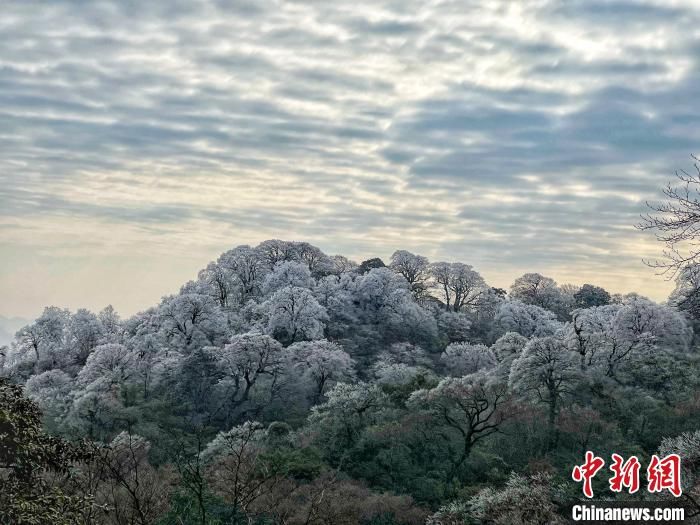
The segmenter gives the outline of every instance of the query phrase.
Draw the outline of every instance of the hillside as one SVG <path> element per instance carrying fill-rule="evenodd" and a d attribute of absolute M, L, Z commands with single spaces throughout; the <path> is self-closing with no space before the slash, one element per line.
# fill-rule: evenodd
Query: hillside
<path fill-rule="evenodd" d="M 88 439 L 98 451 L 72 464 L 78 477 L 54 483 L 68 493 L 95 496 L 78 504 L 90 509 L 91 523 L 271 523 L 398 524 L 494 522 L 514 523 L 534 511 L 550 524 L 563 519 L 562 509 L 583 496 L 569 474 L 586 450 L 634 454 L 645 460 L 658 451 L 663 439 L 700 428 L 700 407 L 694 402 L 700 368 L 693 333 L 694 316 L 683 308 L 683 275 L 668 305 L 658 304 L 639 295 L 613 296 L 597 285 L 561 285 L 538 273 L 525 273 L 507 290 L 493 288 L 467 263 L 432 261 L 401 250 L 385 262 L 375 258 L 358 264 L 342 256 L 330 256 L 308 243 L 270 240 L 255 246 L 237 246 L 207 265 L 177 293 L 131 318 L 122 319 L 110 306 L 97 313 L 47 307 L 40 317 L 20 330 L 1 365 L 0 374 L 18 385 L 42 409 L 45 431 L 69 440 Z"/>

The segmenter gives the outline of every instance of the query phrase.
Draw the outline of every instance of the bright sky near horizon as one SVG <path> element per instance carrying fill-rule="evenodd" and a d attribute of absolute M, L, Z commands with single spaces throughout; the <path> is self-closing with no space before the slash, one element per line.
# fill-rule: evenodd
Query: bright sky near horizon
<path fill-rule="evenodd" d="M 8 0 L 0 13 L 0 315 L 32 317 L 48 304 L 97 309 L 110 303 L 126 316 L 158 302 L 228 248 L 272 238 L 309 241 L 325 251 L 361 259 L 407 249 L 436 260 L 460 260 L 475 266 L 492 285 L 507 287 L 517 275 L 536 270 L 563 283 L 595 283 L 615 292 L 635 291 L 662 301 L 673 286 L 640 262 L 661 253 L 651 234 L 634 230 L 646 199 L 655 200 L 675 169 L 689 167 L 691 153 L 699 153 L 700 5 L 697 1 L 571 0 L 474 1 L 432 0 L 278 1 L 166 0 L 109 2 Z"/>

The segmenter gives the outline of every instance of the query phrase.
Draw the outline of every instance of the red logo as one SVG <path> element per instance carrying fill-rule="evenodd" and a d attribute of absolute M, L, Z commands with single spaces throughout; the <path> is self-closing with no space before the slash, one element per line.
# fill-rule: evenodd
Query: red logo
<path fill-rule="evenodd" d="M 671 454 L 661 459 L 654 454 L 647 469 L 648 490 L 651 494 L 667 490 L 676 497 L 681 496 L 682 492 L 680 480 L 681 460 L 677 454 Z M 610 490 L 614 492 L 622 492 L 625 488 L 630 495 L 636 493 L 640 487 L 639 475 L 641 464 L 636 456 L 632 456 L 625 461 L 623 457 L 617 454 L 612 454 L 612 462 L 610 469 L 614 474 L 609 479 Z M 578 465 L 573 468 L 572 475 L 573 480 L 577 482 L 583 482 L 583 494 L 589 498 L 593 498 L 592 480 L 605 464 L 604 460 L 588 450 L 585 455 L 585 461 L 582 465 Z"/>
<path fill-rule="evenodd" d="M 617 454 L 612 454 L 613 463 L 610 467 L 614 474 L 609 480 L 610 490 L 614 492 L 622 492 L 622 488 L 626 487 L 631 495 L 635 493 L 639 490 L 639 476 L 640 464 L 636 456 L 632 456 L 625 462 L 622 457 Z"/>
<path fill-rule="evenodd" d="M 593 497 L 592 480 L 600 469 L 605 465 L 605 461 L 601 458 L 595 456 L 592 451 L 586 451 L 586 460 L 583 465 L 574 467 L 572 474 L 573 480 L 579 482 L 583 481 L 583 492 L 586 497 L 591 498 Z"/>
<path fill-rule="evenodd" d="M 682 492 L 680 481 L 680 457 L 676 454 L 671 454 L 660 460 L 657 455 L 653 455 L 647 470 L 648 486 L 649 493 L 660 492 L 667 488 L 675 497 L 681 496 Z"/>

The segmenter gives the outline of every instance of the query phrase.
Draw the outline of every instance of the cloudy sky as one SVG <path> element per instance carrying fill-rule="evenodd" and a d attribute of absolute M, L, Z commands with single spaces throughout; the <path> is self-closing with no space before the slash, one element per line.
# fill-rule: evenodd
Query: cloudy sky
<path fill-rule="evenodd" d="M 358 259 L 389 255 L 399 247 L 435 258 L 471 262 L 493 285 L 506 286 L 520 273 L 539 270 L 561 282 L 594 282 L 614 291 L 636 290 L 662 300 L 672 286 L 640 262 L 660 252 L 651 235 L 633 229 L 646 199 L 655 199 L 675 168 L 689 167 L 691 153 L 699 153 L 700 7 L 697 1 L 409 0 L 298 1 L 150 0 L 152 1 L 4 1 L 0 21 L 0 314 L 33 316 L 46 304 L 98 308 L 112 302 L 123 314 L 133 313 L 175 290 L 221 252 L 236 245 L 275 238 L 311 241 L 329 253 L 343 253 Z"/>

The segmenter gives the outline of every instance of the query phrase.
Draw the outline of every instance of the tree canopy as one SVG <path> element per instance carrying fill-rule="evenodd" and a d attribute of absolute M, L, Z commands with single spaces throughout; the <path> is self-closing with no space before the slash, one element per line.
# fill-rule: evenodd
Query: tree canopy
<path fill-rule="evenodd" d="M 561 523 L 562 509 L 576 500 L 569 471 L 591 447 L 648 457 L 660 450 L 679 450 L 694 458 L 700 410 L 695 402 L 700 368 L 693 328 L 697 325 L 697 269 L 692 264 L 679 273 L 669 302 L 663 305 L 633 293 L 614 296 L 594 284 L 570 285 L 531 271 L 517 278 L 508 292 L 494 287 L 469 263 L 436 261 L 405 250 L 395 250 L 387 266 L 377 257 L 358 264 L 345 257 L 328 255 L 309 243 L 274 239 L 255 246 L 237 246 L 206 265 L 194 278 L 150 308 L 123 320 L 110 306 L 99 312 L 48 307 L 0 354 L 0 523 L 107 525 L 225 524 L 292 525 L 422 525 L 426 523 Z"/>

